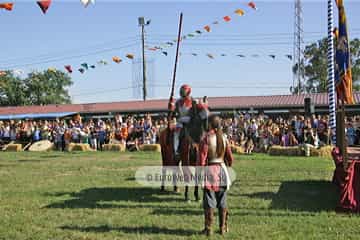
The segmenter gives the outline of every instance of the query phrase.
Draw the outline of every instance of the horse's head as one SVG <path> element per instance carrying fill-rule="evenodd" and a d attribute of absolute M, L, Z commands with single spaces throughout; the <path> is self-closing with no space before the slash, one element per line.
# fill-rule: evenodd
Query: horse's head
<path fill-rule="evenodd" d="M 205 97 L 200 101 L 196 103 L 192 112 L 191 120 L 189 126 L 189 134 L 193 141 L 197 143 L 199 143 L 202 137 L 207 130 L 208 126 L 208 117 L 210 112 L 209 111 L 206 97 Z"/>

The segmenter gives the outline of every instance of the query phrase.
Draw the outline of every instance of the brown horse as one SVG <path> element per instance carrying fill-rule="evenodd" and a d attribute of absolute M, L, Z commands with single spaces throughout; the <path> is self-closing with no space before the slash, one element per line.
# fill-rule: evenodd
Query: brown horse
<path fill-rule="evenodd" d="M 183 128 L 183 131 L 180 135 L 180 159 L 175 159 L 173 144 L 173 136 L 175 130 L 168 127 L 160 133 L 160 141 L 163 164 L 163 166 L 176 166 L 174 172 L 178 170 L 177 167 L 181 162 L 181 168 L 185 176 L 191 176 L 192 174 L 190 170 L 198 165 L 197 153 L 198 153 L 197 147 L 207 127 L 207 121 L 208 109 L 202 105 L 198 104 L 194 102 L 191 112 L 191 120 L 189 124 Z M 185 186 L 185 200 L 188 201 L 190 196 L 188 194 L 189 190 L 189 179 L 184 178 Z M 200 200 L 199 193 L 199 189 L 198 184 L 200 183 L 195 182 L 194 193 L 195 200 L 198 201 Z M 174 189 L 177 190 L 176 183 L 174 183 Z M 197 172 L 195 172 L 195 179 L 197 179 Z M 164 190 L 163 183 L 162 185 L 162 190 Z"/>

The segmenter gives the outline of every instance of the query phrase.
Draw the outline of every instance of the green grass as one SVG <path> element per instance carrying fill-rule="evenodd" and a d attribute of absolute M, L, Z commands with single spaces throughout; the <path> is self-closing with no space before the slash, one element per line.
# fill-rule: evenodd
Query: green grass
<path fill-rule="evenodd" d="M 0 239 L 148 239 L 207 239 L 199 233 L 203 226 L 203 215 L 200 203 L 194 202 L 184 203 L 182 194 L 162 194 L 156 189 L 139 186 L 134 179 L 134 173 L 139 166 L 160 164 L 160 154 L 144 153 L 35 153 L 23 152 L 21 153 L 0 153 Z M 341 215 L 334 212 L 338 197 L 336 189 L 330 182 L 334 167 L 331 159 L 318 158 L 284 157 L 273 157 L 265 155 L 237 156 L 234 166 L 237 173 L 237 179 L 228 194 L 228 203 L 231 212 L 230 221 L 230 231 L 225 238 L 230 239 L 358 239 L 360 231 L 360 218 L 354 215 Z M 216 233 L 212 239 L 221 237 Z M 216 222 L 213 229 L 218 229 Z"/>

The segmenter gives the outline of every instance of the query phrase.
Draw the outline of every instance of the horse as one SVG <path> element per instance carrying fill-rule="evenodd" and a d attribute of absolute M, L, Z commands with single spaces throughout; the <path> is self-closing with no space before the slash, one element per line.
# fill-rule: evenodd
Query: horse
<path fill-rule="evenodd" d="M 173 143 L 173 137 L 175 129 L 169 128 L 169 126 L 161 132 L 160 137 L 160 142 L 163 166 L 175 166 L 174 173 L 181 162 L 181 168 L 185 176 L 191 176 L 191 168 L 198 166 L 198 145 L 207 128 L 207 121 L 208 111 L 207 105 L 200 103 L 196 103 L 193 99 L 193 104 L 191 112 L 191 119 L 189 124 L 183 128 L 183 131 L 180 135 L 180 159 L 175 158 Z M 189 179 L 184 178 L 185 186 L 185 200 L 189 202 L 189 194 L 188 196 L 189 188 Z M 200 200 L 198 183 L 199 182 L 195 181 L 194 194 L 195 200 L 198 201 Z M 176 181 L 174 183 L 174 190 L 177 191 Z M 163 170 L 163 175 L 164 177 L 164 172 L 168 168 L 164 167 Z M 198 172 L 195 172 L 195 179 L 197 179 Z M 164 186 L 162 183 L 161 190 L 164 191 Z"/>

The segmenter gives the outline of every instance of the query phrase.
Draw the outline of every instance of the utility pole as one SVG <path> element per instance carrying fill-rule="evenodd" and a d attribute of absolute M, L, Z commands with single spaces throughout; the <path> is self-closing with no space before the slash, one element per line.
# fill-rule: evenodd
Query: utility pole
<path fill-rule="evenodd" d="M 139 26 L 141 27 L 142 45 L 142 61 L 143 79 L 143 100 L 146 101 L 147 93 L 147 89 L 146 82 L 147 84 L 146 77 L 146 69 L 145 52 L 145 26 L 150 24 L 150 20 L 148 20 L 145 24 L 145 20 L 144 17 L 139 17 L 138 20 Z"/>

